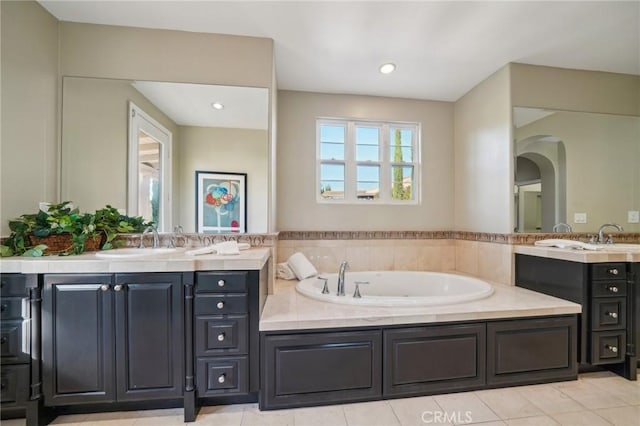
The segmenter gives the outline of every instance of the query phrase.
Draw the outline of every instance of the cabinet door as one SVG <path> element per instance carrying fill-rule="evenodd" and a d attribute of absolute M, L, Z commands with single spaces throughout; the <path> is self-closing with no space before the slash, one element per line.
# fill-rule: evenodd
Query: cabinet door
<path fill-rule="evenodd" d="M 384 368 L 384 394 L 396 396 L 403 395 L 419 395 L 446 391 L 479 388 L 485 385 L 485 324 L 431 326 L 384 330 L 385 363 Z"/>
<path fill-rule="evenodd" d="M 318 333 L 264 336 L 261 346 L 262 353 L 261 362 L 262 385 L 260 400 L 260 409 L 267 409 L 295 407 L 333 403 L 357 402 L 381 397 L 381 332 L 377 330 L 365 331 Z"/>
<path fill-rule="evenodd" d="M 42 326 L 43 384 L 46 405 L 65 405 L 70 404 L 107 402 L 115 400 L 113 321 L 113 307 L 112 274 L 89 275 L 75 274 L 73 275 L 44 275 Z"/>
<path fill-rule="evenodd" d="M 140 274 L 116 274 L 114 292 L 116 300 L 117 396 L 118 401 L 146 400 L 178 397 L 182 395 L 183 370 L 183 332 L 181 273 L 158 273 Z"/>

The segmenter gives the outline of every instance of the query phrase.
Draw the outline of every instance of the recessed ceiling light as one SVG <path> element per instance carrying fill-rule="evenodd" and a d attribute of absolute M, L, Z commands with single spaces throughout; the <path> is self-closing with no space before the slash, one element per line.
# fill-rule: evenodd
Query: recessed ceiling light
<path fill-rule="evenodd" d="M 396 68 L 396 65 L 392 63 L 386 63 L 382 65 L 381 65 L 379 69 L 380 72 L 384 74 L 388 74 L 392 73 Z"/>
<path fill-rule="evenodd" d="M 220 110 L 224 109 L 224 105 L 218 102 L 215 102 L 211 104 L 212 108 L 217 109 L 215 110 Z"/>

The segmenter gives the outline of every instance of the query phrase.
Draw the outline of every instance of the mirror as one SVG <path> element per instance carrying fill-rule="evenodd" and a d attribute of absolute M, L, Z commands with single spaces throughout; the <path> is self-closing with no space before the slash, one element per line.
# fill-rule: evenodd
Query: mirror
<path fill-rule="evenodd" d="M 516 232 L 553 232 L 556 225 L 563 223 L 570 225 L 573 232 L 596 232 L 603 223 L 616 223 L 622 225 L 626 231 L 636 232 L 640 231 L 639 223 L 629 223 L 629 212 L 640 211 L 640 117 L 565 111 L 535 108 L 515 107 L 513 113 L 515 167 L 514 192 Z"/>
<path fill-rule="evenodd" d="M 171 206 L 161 230 L 166 232 L 181 224 L 185 232 L 196 232 L 196 171 L 205 171 L 231 173 L 246 173 L 246 203 L 247 233 L 265 233 L 268 229 L 268 167 L 269 163 L 268 120 L 268 89 L 194 84 L 73 77 L 64 77 L 62 93 L 61 164 L 61 196 L 63 200 L 71 200 L 84 211 L 91 211 L 109 204 L 129 213 L 137 210 L 130 207 L 134 202 L 127 197 L 131 192 L 128 179 L 130 104 L 134 104 L 170 133 L 171 144 L 170 155 L 166 162 L 171 180 L 161 187 L 170 191 Z M 212 103 L 222 103 L 222 109 L 213 108 Z M 145 166 L 153 166 L 154 162 L 144 161 Z"/>

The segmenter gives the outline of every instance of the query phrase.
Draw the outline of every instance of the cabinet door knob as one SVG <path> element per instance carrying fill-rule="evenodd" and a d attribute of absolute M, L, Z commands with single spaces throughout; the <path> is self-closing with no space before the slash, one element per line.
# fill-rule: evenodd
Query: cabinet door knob
<path fill-rule="evenodd" d="M 615 346 L 607 345 L 604 347 L 614 353 L 617 353 L 618 352 L 618 348 Z"/>
<path fill-rule="evenodd" d="M 217 284 L 218 284 L 219 287 L 224 287 L 225 285 L 225 280 L 221 279 L 220 279 Z"/>
<path fill-rule="evenodd" d="M 613 275 L 618 275 L 619 273 L 618 269 L 616 268 L 611 268 L 613 269 L 609 269 L 608 272 L 609 273 Z"/>
<path fill-rule="evenodd" d="M 218 333 L 217 340 L 221 342 L 225 340 L 225 333 L 220 333 L 219 335 Z"/>
<path fill-rule="evenodd" d="M 219 309 L 223 309 L 225 304 L 224 303 L 223 301 L 219 301 L 216 305 L 217 308 Z"/>
<path fill-rule="evenodd" d="M 615 286 L 612 286 L 608 287 L 608 290 L 613 293 L 617 293 L 619 291 L 617 287 Z"/>
<path fill-rule="evenodd" d="M 615 312 L 608 312 L 607 315 L 614 319 L 618 318 L 618 314 Z"/>
<path fill-rule="evenodd" d="M 114 286 L 114 291 L 118 292 L 123 290 L 123 288 L 124 286 L 120 284 Z"/>
<path fill-rule="evenodd" d="M 3 312 L 8 308 L 8 305 L 6 304 L 2 304 L 0 307 L 0 311 Z"/>
<path fill-rule="evenodd" d="M 221 374 L 218 378 L 218 383 L 222 384 L 223 383 L 226 381 L 226 374 Z"/>
<path fill-rule="evenodd" d="M 100 290 L 102 291 L 106 291 L 109 290 L 110 286 L 106 284 L 104 284 L 100 286 Z"/>
<path fill-rule="evenodd" d="M 0 344 L 5 344 L 7 342 L 7 338 L 6 337 L 2 337 L 1 339 L 0 337 Z"/>

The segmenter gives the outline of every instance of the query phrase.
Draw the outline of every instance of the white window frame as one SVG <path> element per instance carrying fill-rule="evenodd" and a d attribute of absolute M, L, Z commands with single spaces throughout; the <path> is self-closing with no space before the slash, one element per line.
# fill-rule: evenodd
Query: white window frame
<path fill-rule="evenodd" d="M 160 201 L 158 230 L 162 232 L 170 232 L 172 220 L 171 216 L 172 196 L 172 133 L 158 122 L 133 103 L 129 101 L 128 170 L 128 194 L 127 215 L 138 216 L 138 166 L 138 144 L 138 131 L 142 130 L 160 143 L 160 189 Z"/>
<path fill-rule="evenodd" d="M 315 184 L 316 202 L 324 204 L 390 205 L 421 205 L 421 123 L 409 122 L 398 122 L 333 118 L 316 118 L 316 179 Z M 320 130 L 322 125 L 336 125 L 345 126 L 345 153 L 344 160 L 333 160 L 321 159 L 321 145 Z M 343 199 L 332 199 L 322 197 L 320 190 L 321 184 L 321 168 L 322 164 L 337 164 L 344 165 L 345 169 L 344 183 L 345 191 Z M 356 161 L 356 127 L 379 127 L 379 161 Z M 362 165 L 378 165 L 380 169 L 380 186 L 379 199 L 357 199 L 357 167 Z M 413 200 L 394 200 L 391 196 L 391 174 L 392 166 L 413 166 L 414 176 L 412 192 Z M 413 153 L 412 162 L 393 163 L 391 156 L 390 128 L 412 129 L 412 149 Z"/>

